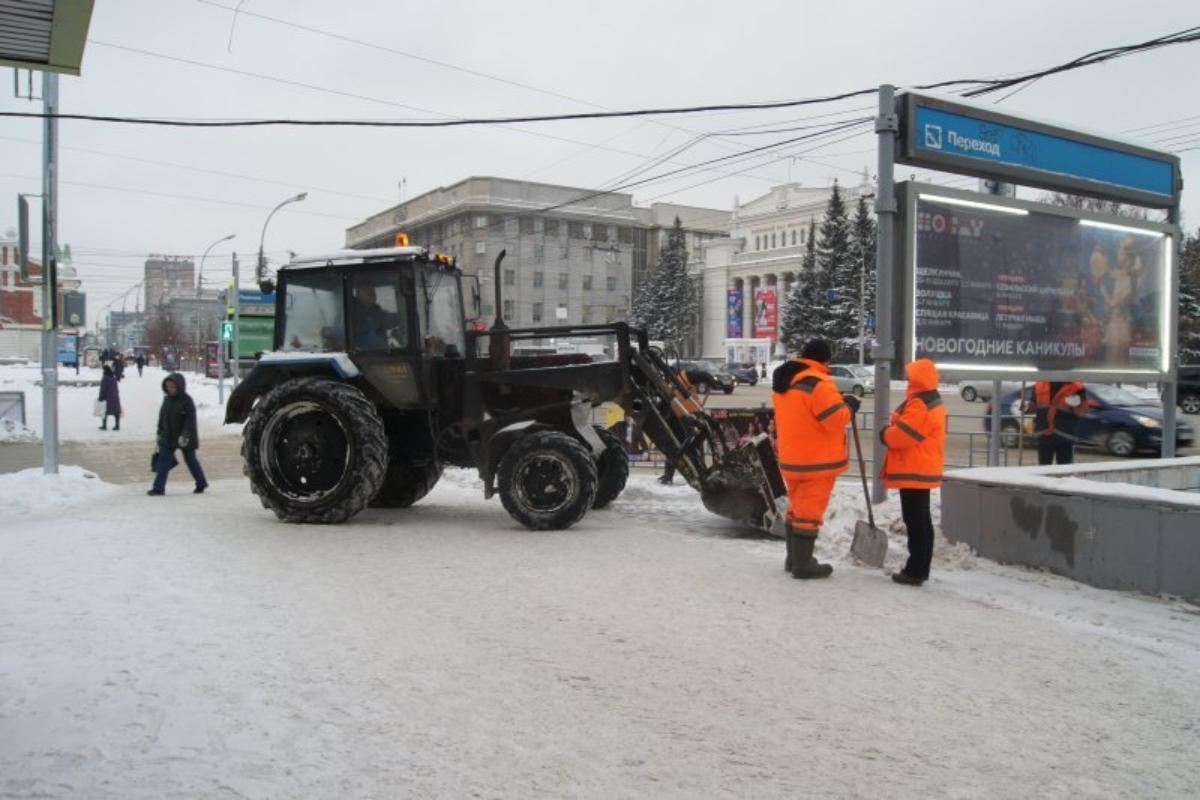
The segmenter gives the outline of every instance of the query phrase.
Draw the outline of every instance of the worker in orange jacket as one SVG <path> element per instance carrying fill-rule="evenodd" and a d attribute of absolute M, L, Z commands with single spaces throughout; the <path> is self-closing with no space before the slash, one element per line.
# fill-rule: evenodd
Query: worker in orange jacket
<path fill-rule="evenodd" d="M 683 387 L 683 392 L 675 387 L 672 402 L 672 408 L 676 415 L 681 417 L 690 414 L 698 413 L 704 407 L 704 397 L 695 393 L 695 387 L 687 374 L 687 369 L 681 364 L 675 376 Z M 659 482 L 665 485 L 672 485 L 675 472 L 675 465 L 668 460 L 665 465 L 663 475 L 659 478 Z"/>
<path fill-rule="evenodd" d="M 1037 436 L 1038 458 L 1039 465 L 1062 464 L 1073 464 L 1074 447 L 1078 439 L 1076 432 L 1076 420 L 1087 413 L 1085 384 L 1077 382 L 1056 382 L 1038 381 L 1034 388 L 1035 432 Z"/>
<path fill-rule="evenodd" d="M 838 475 L 846 470 L 848 463 L 846 429 L 859 405 L 858 398 L 840 393 L 829 375 L 827 364 L 831 356 L 831 345 L 818 339 L 807 342 L 798 358 L 785 363 L 775 370 L 772 383 L 779 465 L 788 488 L 789 508 L 786 521 L 787 557 L 785 567 L 795 579 L 827 578 L 832 572 L 832 566 L 819 563 L 813 555 L 816 540 Z"/>
<path fill-rule="evenodd" d="M 881 440 L 887 449 L 883 463 L 881 476 L 886 487 L 899 489 L 903 519 L 907 530 L 909 558 L 904 568 L 892 576 L 897 583 L 920 586 L 929 576 L 934 540 L 934 532 L 930 509 L 930 492 L 941 485 L 943 471 L 946 428 L 946 409 L 938 390 L 938 372 L 930 359 L 919 359 L 905 366 L 908 383 L 906 398 L 891 416 L 890 423 L 880 433 Z"/>

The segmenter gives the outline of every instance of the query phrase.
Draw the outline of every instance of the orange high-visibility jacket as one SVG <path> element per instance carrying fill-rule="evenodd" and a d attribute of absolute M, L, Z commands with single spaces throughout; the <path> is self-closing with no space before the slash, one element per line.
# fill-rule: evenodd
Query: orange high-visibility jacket
<path fill-rule="evenodd" d="M 1079 403 L 1073 407 L 1066 402 L 1069 397 L 1082 394 L 1085 390 L 1084 384 L 1077 382 L 1069 382 L 1061 383 L 1057 391 L 1051 394 L 1052 382 L 1040 381 L 1035 384 L 1034 394 L 1036 407 L 1035 427 L 1040 435 L 1064 435 L 1068 438 L 1073 438 L 1074 428 L 1074 421 L 1073 417 L 1059 430 L 1056 426 L 1058 414 L 1068 412 L 1075 416 L 1082 416 L 1088 412 L 1082 396 Z"/>
<path fill-rule="evenodd" d="M 850 421 L 850 411 L 823 363 L 807 359 L 797 359 L 804 368 L 794 376 L 787 391 L 773 394 L 780 468 L 785 479 L 791 480 L 839 474 L 848 467 L 848 454 L 845 430 Z"/>
<path fill-rule="evenodd" d="M 881 431 L 881 440 L 888 449 L 884 459 L 881 477 L 888 488 L 908 488 L 931 489 L 940 486 L 942 478 L 946 429 L 946 409 L 937 390 L 938 376 L 935 365 L 928 359 L 919 359 L 905 366 L 909 383 L 905 400 L 891 415 L 890 424 Z"/>

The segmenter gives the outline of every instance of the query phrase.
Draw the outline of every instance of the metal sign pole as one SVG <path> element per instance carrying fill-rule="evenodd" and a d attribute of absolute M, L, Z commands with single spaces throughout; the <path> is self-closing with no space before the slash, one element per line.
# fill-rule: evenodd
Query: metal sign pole
<path fill-rule="evenodd" d="M 217 356 L 218 364 L 218 398 L 219 404 L 224 405 L 224 365 L 226 354 L 226 342 L 222 336 L 218 343 L 218 352 Z"/>
<path fill-rule="evenodd" d="M 235 252 L 232 257 L 233 289 L 233 296 L 232 300 L 234 309 L 233 328 L 233 352 L 231 360 L 232 378 L 232 385 L 236 388 L 239 382 L 240 374 L 240 299 L 239 266 L 238 259 Z"/>
<path fill-rule="evenodd" d="M 875 203 L 877 220 L 876 269 L 876 344 L 873 350 L 875 365 L 875 382 L 873 428 L 873 496 L 876 503 L 886 501 L 887 493 L 880 476 L 885 452 L 879 436 L 889 417 L 891 368 L 895 357 L 892 324 L 892 307 L 893 277 L 895 271 L 893 239 L 897 205 L 894 186 L 894 156 L 899 125 L 895 103 L 895 86 L 881 85 L 878 91 L 878 114 L 875 125 L 878 141 L 878 181 Z"/>
<path fill-rule="evenodd" d="M 57 148 L 58 74 L 46 71 L 43 75 L 43 98 L 46 117 L 43 128 L 43 251 L 42 266 L 43 300 L 42 316 L 44 321 L 42 334 L 43 426 L 44 474 L 57 474 L 59 464 L 58 440 L 56 306 L 57 276 L 56 264 L 57 256 Z"/>
<path fill-rule="evenodd" d="M 1000 466 L 1000 447 L 1002 431 L 1002 411 L 1001 406 L 1002 394 L 1001 380 L 994 380 L 992 384 L 991 427 L 989 443 L 988 466 Z"/>
<path fill-rule="evenodd" d="M 1169 380 L 1163 384 L 1162 400 L 1163 412 L 1163 427 L 1161 453 L 1162 458 L 1172 458 L 1176 456 L 1177 394 L 1177 380 Z M 1170 327 L 1169 341 L 1162 344 L 1168 348 L 1172 369 L 1177 375 L 1178 349 L 1178 319 L 1177 324 Z M 1171 292 L 1171 302 L 1168 308 L 1179 309 L 1179 269 L 1172 270 L 1170 285 L 1164 289 Z M 1168 210 L 1168 223 L 1178 228 L 1180 221 L 1179 205 L 1177 203 Z M 1183 245 L 1182 239 L 1176 238 L 1176 252 L 1172 254 L 1171 263 L 1177 265 L 1181 264 Z"/>

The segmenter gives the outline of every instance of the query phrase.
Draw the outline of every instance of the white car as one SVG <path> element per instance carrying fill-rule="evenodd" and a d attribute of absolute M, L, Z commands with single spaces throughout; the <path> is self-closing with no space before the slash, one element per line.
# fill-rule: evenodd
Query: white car
<path fill-rule="evenodd" d="M 841 392 L 846 393 L 851 393 L 858 397 L 874 393 L 874 368 L 870 366 L 859 365 L 831 364 L 829 368 L 830 375 Z"/>
<path fill-rule="evenodd" d="M 993 380 L 970 380 L 958 382 L 958 389 L 962 399 L 968 402 L 992 400 L 993 391 Z M 1019 382 L 1001 381 L 1001 395 L 1003 396 L 1020 389 L 1021 385 Z M 1027 385 L 1033 385 L 1031 380 Z"/>

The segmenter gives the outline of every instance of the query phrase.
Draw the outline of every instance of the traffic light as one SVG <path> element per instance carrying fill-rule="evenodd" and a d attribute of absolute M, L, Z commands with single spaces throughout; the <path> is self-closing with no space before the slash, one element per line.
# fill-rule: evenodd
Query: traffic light
<path fill-rule="evenodd" d="M 233 337 L 233 322 L 228 320 L 226 321 L 222 321 L 221 326 L 221 339 L 225 341 L 232 341 Z"/>

